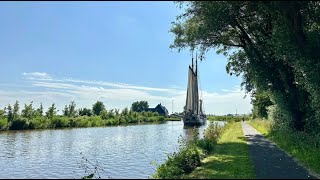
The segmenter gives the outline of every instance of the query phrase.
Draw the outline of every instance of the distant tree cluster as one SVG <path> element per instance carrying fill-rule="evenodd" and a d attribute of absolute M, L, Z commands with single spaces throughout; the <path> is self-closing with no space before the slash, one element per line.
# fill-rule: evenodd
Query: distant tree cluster
<path fill-rule="evenodd" d="M 57 115 L 58 111 L 54 103 L 50 106 L 46 112 L 44 112 L 42 102 L 37 109 L 33 108 L 33 102 L 24 105 L 24 108 L 20 111 L 19 103 L 17 100 L 13 106 L 13 107 L 9 104 L 2 110 L 0 110 L 0 130 L 5 130 L 9 129 L 12 130 L 35 129 L 57 128 L 70 127 L 89 127 L 96 126 L 117 125 L 130 123 L 153 122 L 164 121 L 165 119 L 156 112 L 148 112 L 148 101 L 133 102 L 131 109 L 125 108 L 121 111 L 118 109 L 113 109 L 107 110 L 102 101 L 98 101 L 92 105 L 92 109 L 88 108 L 82 108 L 76 109 L 76 103 L 72 101 L 62 109 L 62 115 Z"/>

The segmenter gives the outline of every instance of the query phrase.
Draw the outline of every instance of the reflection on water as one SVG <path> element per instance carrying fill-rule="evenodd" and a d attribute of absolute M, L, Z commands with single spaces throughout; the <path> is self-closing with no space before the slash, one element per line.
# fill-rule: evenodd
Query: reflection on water
<path fill-rule="evenodd" d="M 191 132 L 193 128 L 184 127 L 182 121 L 179 122 L 169 122 L 162 124 L 156 124 L 129 126 L 106 127 L 86 128 L 79 128 L 56 130 L 9 131 L 5 132 L 0 132 L 0 178 L 80 178 L 85 175 L 84 168 L 79 166 L 81 159 L 81 152 L 92 162 L 97 164 L 107 172 L 101 174 L 102 179 L 109 176 L 112 178 L 146 178 L 155 172 L 153 162 L 160 164 L 164 162 L 168 154 L 178 150 L 178 138 L 181 136 L 187 139 L 193 136 Z M 208 124 L 195 129 L 199 132 L 199 137 L 203 137 L 203 131 L 209 125 Z"/>

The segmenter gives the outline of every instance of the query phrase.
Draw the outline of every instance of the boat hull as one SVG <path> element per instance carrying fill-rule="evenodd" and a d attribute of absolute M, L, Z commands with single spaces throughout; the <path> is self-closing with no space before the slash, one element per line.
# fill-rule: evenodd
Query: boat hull
<path fill-rule="evenodd" d="M 183 121 L 185 126 L 198 126 L 205 125 L 207 120 L 207 119 L 205 115 L 194 114 L 190 114 L 188 115 L 183 117 Z"/>

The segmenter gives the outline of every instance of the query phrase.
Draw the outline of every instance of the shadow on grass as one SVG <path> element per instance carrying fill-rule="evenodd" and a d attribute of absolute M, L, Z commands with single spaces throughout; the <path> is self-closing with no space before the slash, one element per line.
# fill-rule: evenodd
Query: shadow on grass
<path fill-rule="evenodd" d="M 245 142 L 241 143 L 235 142 L 231 142 L 233 143 L 228 143 L 218 144 L 215 146 L 214 153 L 208 157 L 203 160 L 203 164 L 190 174 L 182 178 L 198 178 L 202 179 L 213 178 L 244 178 L 251 179 L 255 178 L 253 165 L 249 157 L 247 144 Z"/>

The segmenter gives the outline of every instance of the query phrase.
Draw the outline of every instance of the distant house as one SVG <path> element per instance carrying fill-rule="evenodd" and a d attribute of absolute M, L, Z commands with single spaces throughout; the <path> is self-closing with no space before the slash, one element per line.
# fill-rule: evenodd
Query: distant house
<path fill-rule="evenodd" d="M 158 104 L 155 108 L 148 108 L 148 111 L 154 112 L 158 112 L 159 114 L 160 115 L 164 115 L 162 116 L 168 117 L 169 115 L 168 110 L 162 105 L 160 104 L 162 103 Z"/>

